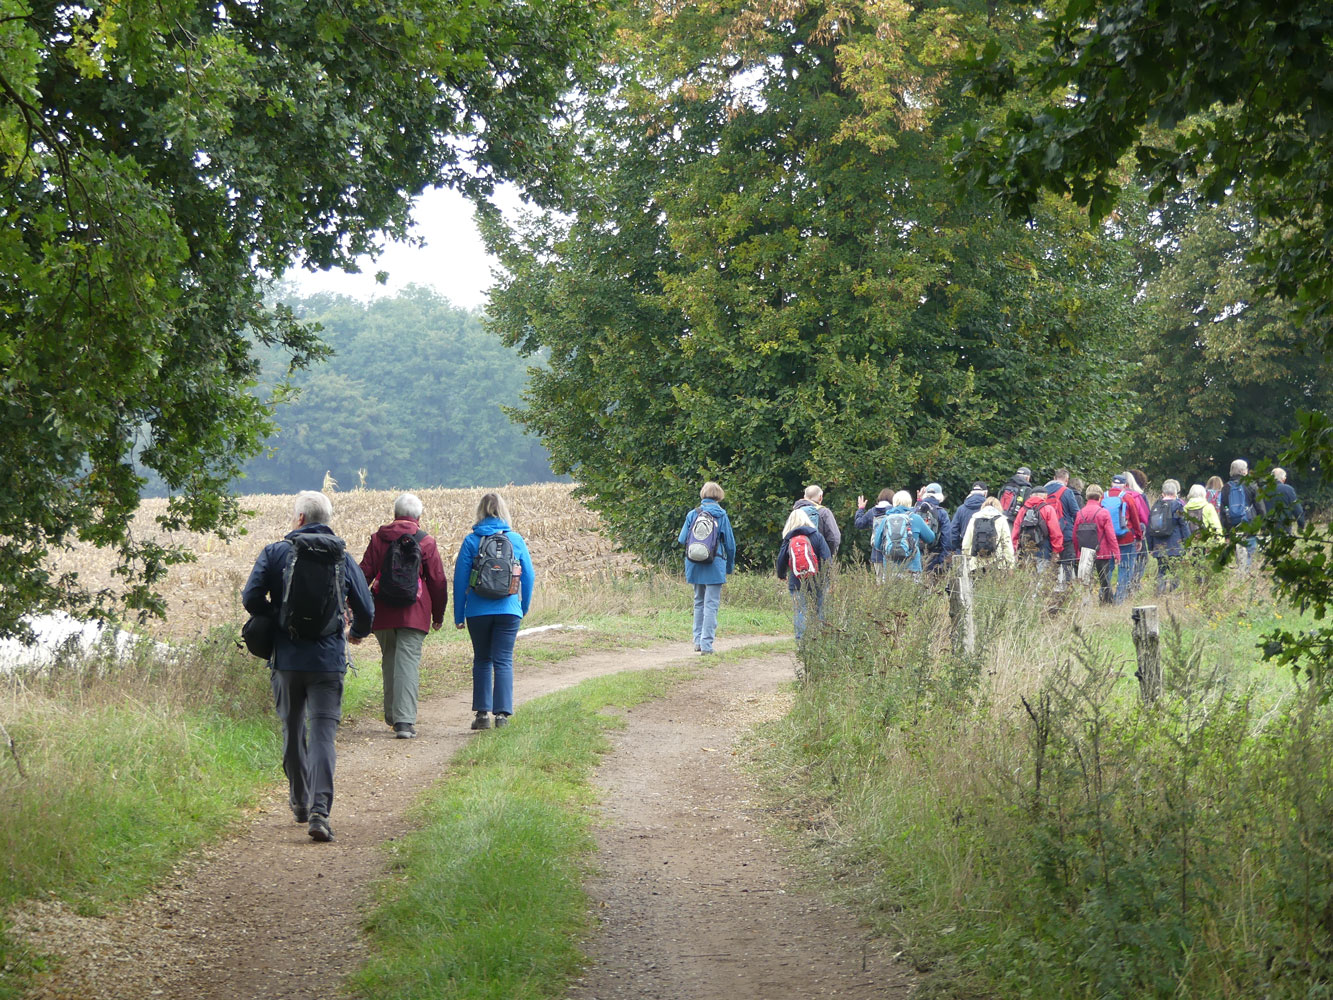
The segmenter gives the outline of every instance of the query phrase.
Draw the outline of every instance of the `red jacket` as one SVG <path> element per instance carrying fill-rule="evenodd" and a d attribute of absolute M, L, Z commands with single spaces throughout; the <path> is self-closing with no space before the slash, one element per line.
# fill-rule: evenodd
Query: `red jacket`
<path fill-rule="evenodd" d="M 1097 527 L 1098 544 L 1095 559 L 1119 559 L 1119 546 L 1113 528 L 1110 513 L 1102 507 L 1099 501 L 1088 501 L 1075 518 L 1075 535 L 1076 539 L 1079 525 L 1092 521 Z"/>
<path fill-rule="evenodd" d="M 1144 535 L 1144 520 L 1141 515 L 1138 502 L 1135 494 L 1120 486 L 1114 486 L 1107 490 L 1107 496 L 1118 496 L 1123 501 L 1125 524 L 1128 529 L 1126 533 L 1117 536 L 1119 544 L 1128 544 L 1142 539 Z"/>
<path fill-rule="evenodd" d="M 403 607 L 381 603 L 376 597 L 373 630 L 377 631 L 396 628 L 410 628 L 425 632 L 442 624 L 447 604 L 448 594 L 445 572 L 435 539 L 427 534 L 420 542 L 424 583 L 414 605 Z M 420 529 L 419 523 L 414 519 L 401 518 L 380 527 L 372 537 L 359 566 L 374 594 L 377 589 L 376 582 L 380 573 L 389 544 L 403 536 L 417 533 Z"/>
<path fill-rule="evenodd" d="M 1043 496 L 1039 498 L 1034 496 L 1027 499 L 1014 513 L 1011 532 L 1014 549 L 1017 555 L 1020 547 L 1019 541 L 1023 518 L 1027 510 L 1034 507 L 1038 508 L 1038 514 L 1046 525 L 1048 538 L 1040 553 L 1042 557 L 1057 558 L 1064 548 L 1064 536 L 1058 517 L 1059 501 Z"/>

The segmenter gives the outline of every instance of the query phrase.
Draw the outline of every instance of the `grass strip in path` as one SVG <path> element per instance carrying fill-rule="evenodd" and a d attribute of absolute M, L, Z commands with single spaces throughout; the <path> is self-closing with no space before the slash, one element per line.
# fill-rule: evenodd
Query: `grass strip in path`
<path fill-rule="evenodd" d="M 369 923 L 377 957 L 349 981 L 351 990 L 372 1000 L 487 998 L 533 1000 L 561 995 L 583 959 L 576 945 L 587 929 L 588 911 L 583 885 L 587 859 L 595 847 L 591 836 L 592 770 L 610 747 L 607 731 L 624 725 L 608 708 L 630 708 L 666 694 L 672 687 L 695 676 L 700 666 L 627 672 L 594 679 L 530 702 L 508 728 L 478 736 L 455 758 L 452 774 L 421 806 L 422 828 L 397 846 L 393 874 L 379 889 L 380 902 Z M 718 653 L 711 663 L 766 655 L 792 647 L 789 640 Z"/>

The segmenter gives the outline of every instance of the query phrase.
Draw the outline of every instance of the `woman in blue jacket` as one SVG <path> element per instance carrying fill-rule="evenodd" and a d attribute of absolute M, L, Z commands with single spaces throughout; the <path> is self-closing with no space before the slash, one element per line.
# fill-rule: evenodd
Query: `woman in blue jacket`
<path fill-rule="evenodd" d="M 911 494 L 901 489 L 893 495 L 891 506 L 886 509 L 872 536 L 872 552 L 880 551 L 889 575 L 910 575 L 919 580 L 922 568 L 921 552 L 923 543 L 929 544 L 935 541 L 936 534 L 913 508 Z M 895 526 L 900 519 L 905 529 L 898 533 L 899 537 L 895 539 Z"/>
<path fill-rule="evenodd" d="M 468 628 L 473 648 L 473 709 L 476 714 L 471 729 L 480 730 L 506 725 L 513 710 L 513 652 L 521 618 L 529 611 L 534 587 L 534 570 L 524 539 L 510 527 L 508 507 L 497 492 L 483 494 L 476 511 L 476 523 L 463 541 L 454 566 L 454 616 L 457 629 Z M 512 557 L 493 554 L 485 578 L 474 572 L 484 538 L 502 533 L 508 539 Z M 502 597 L 478 591 L 491 589 L 489 580 L 498 572 L 511 574 L 510 592 Z"/>
<path fill-rule="evenodd" d="M 688 512 L 679 536 L 679 543 L 685 547 L 685 577 L 694 590 L 693 642 L 695 651 L 705 654 L 712 654 L 722 587 L 729 573 L 734 572 L 736 549 L 734 537 L 728 516 L 720 505 L 725 495 L 721 485 L 709 480 L 700 490 L 700 506 Z M 716 522 L 715 550 L 712 558 L 702 561 L 692 560 L 690 552 L 691 532 L 701 513 L 706 514 Z"/>

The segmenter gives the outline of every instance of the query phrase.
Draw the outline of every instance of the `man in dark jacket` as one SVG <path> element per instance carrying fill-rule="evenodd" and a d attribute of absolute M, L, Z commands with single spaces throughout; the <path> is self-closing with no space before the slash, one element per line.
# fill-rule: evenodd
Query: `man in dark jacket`
<path fill-rule="evenodd" d="M 1272 473 L 1275 483 L 1274 510 L 1282 516 L 1285 530 L 1290 534 L 1304 529 L 1306 522 L 1305 512 L 1294 489 L 1287 481 L 1287 474 L 1283 468 L 1273 468 Z"/>
<path fill-rule="evenodd" d="M 958 554 L 961 550 L 961 542 L 968 525 L 975 514 L 982 506 L 987 495 L 987 487 L 985 483 L 974 482 L 968 495 L 954 513 L 950 522 L 950 533 L 952 542 L 951 551 Z"/>
<path fill-rule="evenodd" d="M 809 508 L 806 513 L 815 523 L 829 550 L 831 560 L 837 554 L 841 541 L 841 533 L 834 514 L 829 508 L 822 506 L 823 488 L 813 484 L 806 487 L 803 498 L 795 502 L 792 509 Z"/>
<path fill-rule="evenodd" d="M 1001 505 L 1001 509 L 1007 519 L 1012 520 L 1016 512 L 1023 504 L 1031 493 L 1031 471 L 1026 467 L 1019 467 L 1016 472 L 1001 488 L 997 495 Z"/>
<path fill-rule="evenodd" d="M 299 544 L 312 566 L 328 565 L 326 580 L 337 581 L 336 570 L 341 567 L 341 593 L 326 628 L 315 638 L 301 638 L 295 626 L 277 629 L 270 666 L 275 705 L 283 730 L 283 767 L 289 781 L 289 803 L 297 823 L 308 824 L 309 837 L 320 842 L 334 839 L 328 820 L 332 805 L 335 758 L 334 740 L 341 715 L 343 679 L 347 664 L 346 642 L 358 643 L 370 634 L 375 607 L 365 579 L 343 543 L 327 525 L 333 510 L 327 495 L 309 490 L 296 496 L 292 530 L 280 541 L 266 545 L 257 559 L 242 594 L 243 607 L 252 615 L 269 615 L 283 623 L 284 581 Z M 353 624 L 345 637 L 342 623 L 343 608 L 350 606 Z M 326 554 L 327 564 L 316 558 Z"/>
<path fill-rule="evenodd" d="M 943 503 L 943 491 L 940 483 L 930 483 L 922 491 L 915 510 L 924 516 L 926 507 L 931 509 L 939 526 L 938 538 L 934 544 L 928 546 L 924 568 L 926 572 L 943 573 L 947 568 L 950 556 L 956 543 L 955 537 L 951 533 L 951 518 Z"/>
<path fill-rule="evenodd" d="M 1045 489 L 1048 498 L 1059 503 L 1059 509 L 1056 513 L 1064 539 L 1064 546 L 1059 563 L 1060 571 L 1060 583 L 1071 582 L 1076 578 L 1077 560 L 1077 548 L 1074 544 L 1073 525 L 1082 506 L 1078 497 L 1069 485 L 1070 477 L 1068 469 L 1059 467 L 1054 473 L 1051 481 L 1046 484 Z"/>
<path fill-rule="evenodd" d="M 372 536 L 359 566 L 371 588 L 375 602 L 373 632 L 381 649 L 384 719 L 399 739 L 415 739 L 421 653 L 427 632 L 441 628 L 447 604 L 448 589 L 444 569 L 435 538 L 419 528 L 423 505 L 416 495 L 405 492 L 394 501 L 394 521 L 381 526 Z M 420 567 L 410 595 L 394 594 L 395 584 L 382 579 L 391 550 L 401 552 L 412 545 L 409 536 L 415 540 Z"/>

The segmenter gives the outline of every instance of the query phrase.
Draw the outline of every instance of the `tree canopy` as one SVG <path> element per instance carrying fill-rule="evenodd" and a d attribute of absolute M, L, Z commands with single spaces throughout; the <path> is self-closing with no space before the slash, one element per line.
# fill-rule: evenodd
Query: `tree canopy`
<path fill-rule="evenodd" d="M 1127 248 L 1051 199 L 1031 225 L 992 217 L 983 199 L 957 196 L 949 177 L 951 142 L 978 106 L 953 79 L 950 58 L 964 37 L 988 33 L 986 4 L 921 5 L 736 3 L 627 13 L 605 77 L 577 123 L 585 170 L 577 190 L 553 212 L 511 229 L 492 216 L 487 234 L 511 274 L 492 296 L 491 322 L 513 345 L 549 351 L 549 369 L 533 377 L 522 419 L 547 443 L 555 470 L 573 475 L 622 540 L 648 556 L 666 552 L 703 479 L 721 480 L 746 560 L 767 562 L 785 511 L 807 482 L 818 482 L 844 517 L 858 493 L 938 479 L 955 498 L 978 476 L 999 482 L 1036 455 L 1094 466 L 1112 460 L 1130 415 L 1116 400 L 1130 287 L 1119 280 Z"/>
<path fill-rule="evenodd" d="M 80 4 L 0 0 L 0 328 L 0 634 L 14 631 L 23 612 L 87 602 L 75 579 L 52 580 L 42 568 L 45 552 L 74 534 L 120 551 L 131 607 L 159 608 L 151 586 L 181 553 L 128 535 L 142 481 L 133 459 L 160 477 L 173 497 L 167 524 L 225 531 L 237 515 L 226 486 L 269 431 L 267 403 L 251 391 L 259 371 L 249 343 L 282 346 L 296 370 L 323 354 L 315 335 L 287 310 L 263 305 L 263 283 L 295 263 L 314 268 L 347 267 L 385 232 L 404 234 L 412 196 L 429 184 L 448 183 L 483 194 L 498 177 L 519 178 L 540 189 L 558 158 L 558 119 L 574 74 L 593 51 L 598 12 L 578 0 L 488 0 L 462 5 L 426 0 L 223 2 L 93 0 Z"/>

